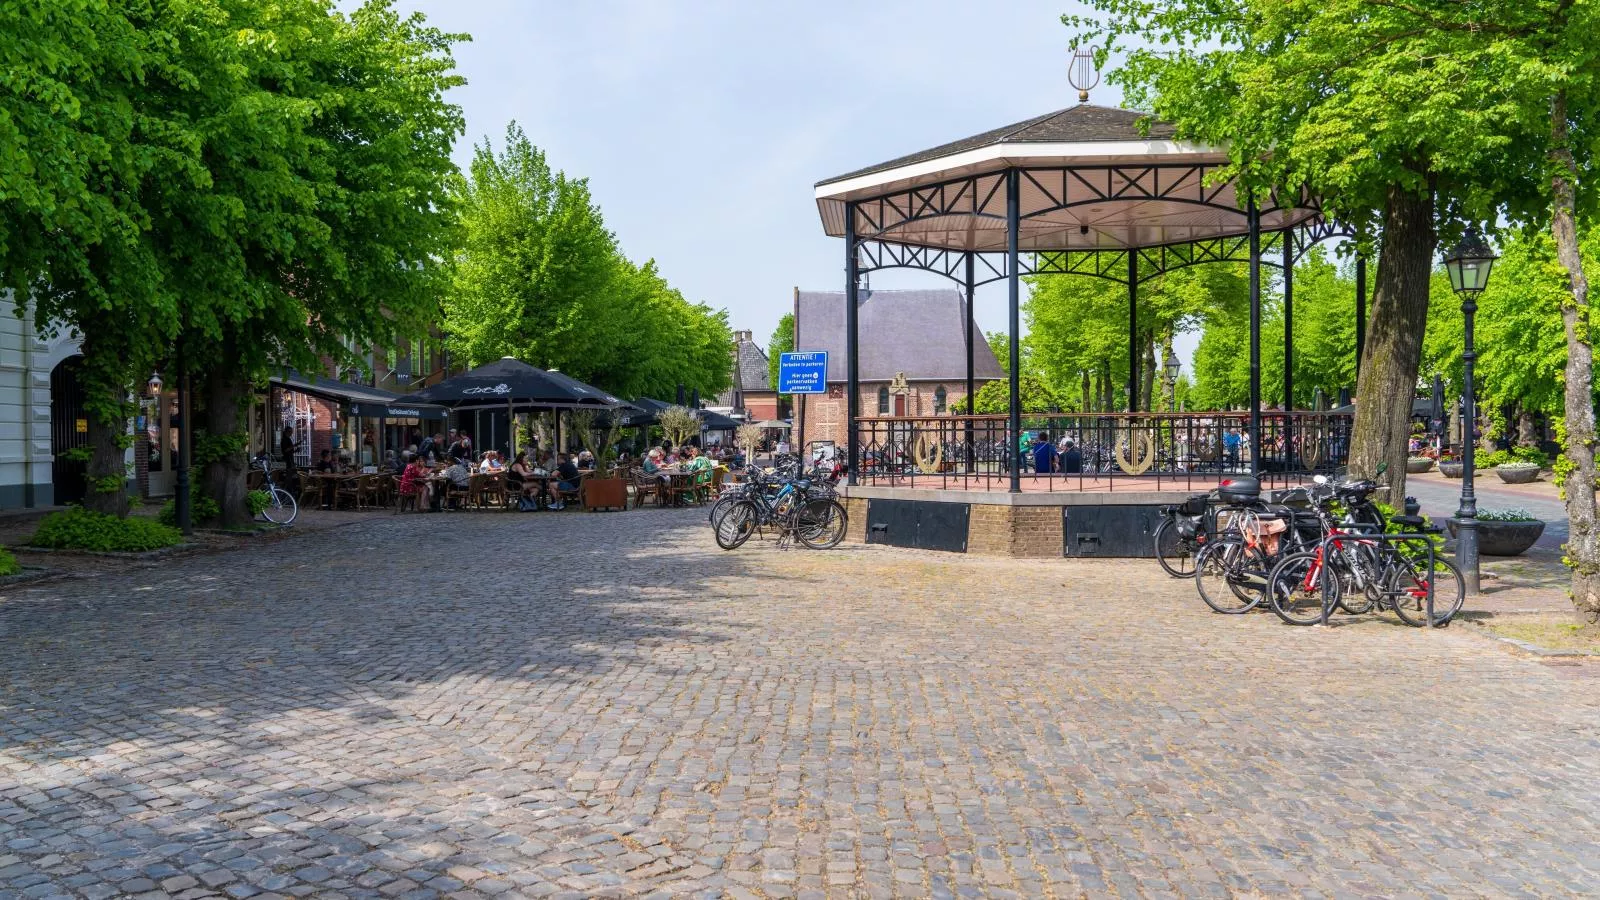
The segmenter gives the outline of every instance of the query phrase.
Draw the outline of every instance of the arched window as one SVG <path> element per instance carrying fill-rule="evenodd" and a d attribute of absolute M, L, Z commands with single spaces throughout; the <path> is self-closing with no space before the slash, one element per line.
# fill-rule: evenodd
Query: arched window
<path fill-rule="evenodd" d="M 879 388 L 877 399 L 877 409 L 878 415 L 888 415 L 890 408 L 890 394 L 887 386 L 883 386 Z"/>
<path fill-rule="evenodd" d="M 947 407 L 947 393 L 944 386 L 940 385 L 936 389 L 934 393 L 934 410 L 935 414 L 945 414 Z"/>

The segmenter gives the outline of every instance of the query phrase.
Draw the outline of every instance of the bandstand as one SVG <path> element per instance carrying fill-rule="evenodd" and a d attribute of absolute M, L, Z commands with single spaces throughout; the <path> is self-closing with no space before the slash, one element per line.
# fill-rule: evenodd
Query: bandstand
<path fill-rule="evenodd" d="M 1231 474 L 1256 474 L 1266 486 L 1280 487 L 1342 465 L 1348 444 L 1349 413 L 1261 409 L 1262 266 L 1280 268 L 1284 284 L 1284 406 L 1293 407 L 1293 263 L 1314 243 L 1349 232 L 1324 216 L 1316 198 L 1305 194 L 1251 197 L 1215 175 L 1228 162 L 1225 150 L 1174 140 L 1172 128 L 1139 112 L 1082 104 L 826 180 L 815 187 L 825 232 L 845 240 L 848 501 L 853 539 L 909 546 L 1021 556 L 1148 555 L 1158 507 L 1212 487 Z M 899 268 L 931 271 L 961 284 L 970 304 L 979 285 L 1006 283 L 1009 320 L 1009 411 L 1008 415 L 863 416 L 859 376 L 859 281 L 868 272 Z M 1166 272 L 1207 262 L 1244 262 L 1249 272 L 1249 405 L 1246 410 L 1178 413 L 1140 412 L 1139 284 Z M 1098 277 L 1126 285 L 1129 343 L 1126 412 L 1084 414 L 1023 411 L 1019 387 L 1020 278 L 1052 274 Z M 1084 472 L 1032 474 L 1019 444 L 1024 430 L 1072 435 L 1082 449 Z M 1358 258 L 1356 308 L 1358 360 L 1364 311 L 1364 260 Z M 973 396 L 973 324 L 966 322 L 967 396 Z"/>

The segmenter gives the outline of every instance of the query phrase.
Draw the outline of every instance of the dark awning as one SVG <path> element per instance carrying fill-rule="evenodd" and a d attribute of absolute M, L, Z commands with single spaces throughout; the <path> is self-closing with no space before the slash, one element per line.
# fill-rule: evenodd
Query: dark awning
<path fill-rule="evenodd" d="M 290 370 L 269 380 L 270 385 L 317 397 L 339 404 L 346 414 L 353 417 L 440 420 L 447 418 L 448 410 L 439 405 L 416 402 L 409 396 L 397 394 L 367 385 L 351 384 L 322 376 L 306 375 Z"/>
<path fill-rule="evenodd" d="M 547 372 L 508 356 L 445 380 L 414 395 L 418 400 L 447 406 L 458 410 L 477 409 L 503 409 L 511 407 L 611 409 L 621 405 L 621 400 L 558 372 Z"/>

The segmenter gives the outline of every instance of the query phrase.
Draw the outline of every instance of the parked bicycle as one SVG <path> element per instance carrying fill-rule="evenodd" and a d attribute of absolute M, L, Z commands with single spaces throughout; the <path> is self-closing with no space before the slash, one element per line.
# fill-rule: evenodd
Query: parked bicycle
<path fill-rule="evenodd" d="M 282 526 L 291 525 L 298 515 L 298 505 L 294 496 L 288 491 L 276 485 L 273 479 L 270 461 L 264 454 L 257 457 L 255 462 L 264 474 L 264 483 L 260 490 L 268 494 L 268 502 L 259 513 L 263 520 Z"/>
<path fill-rule="evenodd" d="M 732 550 L 744 544 L 751 536 L 771 530 L 777 533 L 780 548 L 785 548 L 792 539 L 811 549 L 830 549 L 841 542 L 847 529 L 847 512 L 833 497 L 831 484 L 814 484 L 810 479 L 757 473 L 748 478 L 746 489 L 711 521 L 717 542 L 723 549 Z"/>
<path fill-rule="evenodd" d="M 1310 625 L 1322 622 L 1335 607 L 1351 614 L 1391 610 L 1406 624 L 1418 627 L 1447 625 L 1465 603 L 1464 581 L 1452 562 L 1438 554 L 1435 544 L 1440 528 L 1428 527 L 1421 516 L 1398 515 L 1385 518 L 1369 498 L 1377 486 L 1371 481 L 1330 483 L 1320 476 L 1312 492 L 1325 535 L 1315 547 L 1281 557 L 1269 575 L 1268 595 L 1275 613 L 1290 625 Z M 1400 534 L 1386 534 L 1389 524 L 1405 530 Z"/>

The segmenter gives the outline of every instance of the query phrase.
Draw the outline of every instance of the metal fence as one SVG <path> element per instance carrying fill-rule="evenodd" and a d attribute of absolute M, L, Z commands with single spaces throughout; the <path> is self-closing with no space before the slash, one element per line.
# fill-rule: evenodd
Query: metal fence
<path fill-rule="evenodd" d="M 1352 418 L 1348 413 L 1262 412 L 1260 439 L 1251 434 L 1249 413 L 1155 413 L 1027 415 L 1022 419 L 1022 435 L 1012 431 L 1005 415 L 955 415 L 924 417 L 863 417 L 857 420 L 860 442 L 857 484 L 942 489 L 1008 490 L 1013 457 L 1019 460 L 1024 490 L 1205 490 L 1230 474 L 1247 474 L 1258 469 L 1264 486 L 1295 484 L 1316 473 L 1331 473 L 1346 464 Z M 1035 471 L 1035 439 L 1043 433 L 1061 451 L 1053 472 Z"/>

